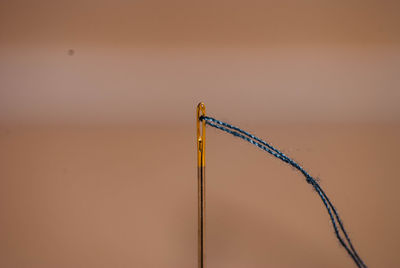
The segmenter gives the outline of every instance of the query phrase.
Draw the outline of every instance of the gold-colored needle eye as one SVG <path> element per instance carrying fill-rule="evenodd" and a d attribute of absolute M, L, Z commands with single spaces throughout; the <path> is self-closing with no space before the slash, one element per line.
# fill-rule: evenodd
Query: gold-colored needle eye
<path fill-rule="evenodd" d="M 205 127 L 206 125 L 205 120 L 200 121 L 200 117 L 206 115 L 205 110 L 205 106 L 202 102 L 197 105 L 197 144 L 198 166 L 198 268 L 205 268 Z"/>

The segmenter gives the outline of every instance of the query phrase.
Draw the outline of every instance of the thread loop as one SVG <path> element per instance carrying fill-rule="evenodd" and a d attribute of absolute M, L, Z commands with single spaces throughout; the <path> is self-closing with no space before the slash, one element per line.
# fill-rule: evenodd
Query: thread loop
<path fill-rule="evenodd" d="M 216 128 L 248 142 L 267 152 L 277 158 L 293 167 L 302 173 L 305 178 L 306 182 L 313 186 L 314 190 L 317 192 L 327 211 L 331 221 L 335 234 L 341 245 L 359 268 L 368 268 L 359 256 L 353 245 L 347 232 L 337 211 L 330 200 L 317 181 L 302 167 L 296 162 L 268 143 L 250 133 L 230 124 L 218 120 L 208 116 L 200 116 L 198 120 L 205 121 L 208 126 Z"/>

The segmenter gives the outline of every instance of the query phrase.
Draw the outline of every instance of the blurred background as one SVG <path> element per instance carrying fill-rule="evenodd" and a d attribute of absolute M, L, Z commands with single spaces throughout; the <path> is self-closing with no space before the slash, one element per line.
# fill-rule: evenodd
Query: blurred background
<path fill-rule="evenodd" d="M 307 1 L 185 1 L 179 0 L 115 1 L 65 0 L 54 1 L 0 0 L 0 266 L 5 268 L 88 267 L 193 267 L 197 266 L 197 179 L 195 129 L 195 107 L 200 100 L 205 102 L 208 115 L 235 124 L 269 141 L 299 162 L 318 178 L 338 209 L 358 251 L 370 267 L 400 267 L 400 236 L 398 151 L 400 147 L 400 2 L 387 0 Z M 300 174 L 252 146 L 212 128 L 207 128 L 207 267 L 355 267 L 335 238 L 328 216 L 318 197 Z"/>

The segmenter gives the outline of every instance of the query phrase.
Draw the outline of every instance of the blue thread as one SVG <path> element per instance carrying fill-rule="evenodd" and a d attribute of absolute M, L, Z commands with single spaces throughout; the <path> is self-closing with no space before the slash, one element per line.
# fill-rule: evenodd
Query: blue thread
<path fill-rule="evenodd" d="M 368 268 L 359 256 L 357 252 L 354 248 L 349 236 L 346 231 L 337 211 L 326 194 L 316 180 L 302 167 L 293 160 L 271 145 L 252 134 L 232 125 L 207 116 L 201 116 L 199 120 L 205 120 L 206 124 L 240 138 L 256 146 L 298 170 L 305 176 L 307 183 L 311 184 L 321 199 L 329 215 L 335 234 L 341 245 L 342 245 L 358 267 L 363 268 Z M 340 234 L 340 229 L 344 235 L 344 239 Z M 347 241 L 347 243 L 343 240 Z"/>

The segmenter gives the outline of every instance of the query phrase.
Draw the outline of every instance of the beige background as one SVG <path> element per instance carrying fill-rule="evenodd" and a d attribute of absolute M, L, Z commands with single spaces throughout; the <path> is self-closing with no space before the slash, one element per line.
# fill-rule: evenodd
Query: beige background
<path fill-rule="evenodd" d="M 138 1 L 2 1 L 0 7 L 0 267 L 196 267 L 196 199 L 195 104 L 204 100 L 210 115 L 236 124 L 270 141 L 305 166 L 321 183 L 338 208 L 359 252 L 370 267 L 400 267 L 400 234 L 398 157 L 400 129 L 400 19 L 400 5 L 396 1 Z M 208 127 L 207 140 L 207 239 L 208 267 L 355 267 L 334 237 L 328 216 L 317 196 L 297 172 L 249 145 Z"/>

